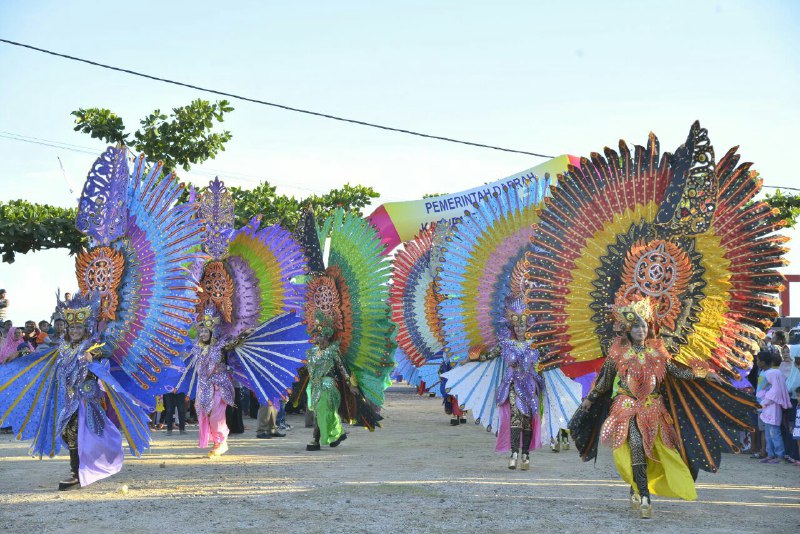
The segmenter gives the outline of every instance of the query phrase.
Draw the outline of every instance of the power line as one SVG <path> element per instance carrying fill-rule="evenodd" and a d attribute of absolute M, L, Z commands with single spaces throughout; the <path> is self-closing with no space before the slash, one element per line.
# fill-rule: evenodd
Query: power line
<path fill-rule="evenodd" d="M 89 147 L 82 146 L 30 136 L 15 133 L 6 131 L 0 131 L 0 138 L 6 138 L 12 140 L 36 144 L 81 153 L 93 155 L 97 155 L 98 151 Z M 195 169 L 185 172 L 188 174 L 198 174 L 208 176 L 221 176 L 255 183 L 259 183 L 265 180 L 254 176 L 206 167 L 203 169 Z M 268 181 L 273 185 L 322 194 L 323 191 L 290 184 Z M 800 188 L 762 184 L 763 188 L 800 191 Z M 129 147 L 128 149 L 135 158 L 137 156 Z"/>
<path fill-rule="evenodd" d="M 96 156 L 100 153 L 98 150 L 87 147 L 56 141 L 4 131 L 0 131 L 0 138 L 5 138 L 11 140 L 28 143 L 85 154 Z M 261 183 L 265 180 L 255 176 L 231 172 L 225 170 L 210 168 L 194 169 L 180 174 L 183 176 L 189 175 L 213 177 L 221 176 L 222 177 L 254 183 Z M 266 180 L 271 185 L 316 194 L 326 194 L 324 190 L 311 188 L 288 183 L 270 181 Z M 135 158 L 139 156 L 130 147 L 126 147 L 131 155 Z"/>
<path fill-rule="evenodd" d="M 0 42 L 71 60 L 152 80 L 240 100 L 290 111 L 363 126 L 432 139 L 482 148 L 546 158 L 551 158 L 555 156 L 532 152 L 506 148 L 418 132 L 410 130 L 382 125 L 294 107 L 239 95 L 223 91 L 202 87 L 187 83 L 147 74 L 61 53 L 1 38 Z"/>
<path fill-rule="evenodd" d="M 798 188 L 782 186 L 762 185 L 762 187 L 767 188 L 776 189 L 789 190 L 796 191 L 800 191 L 800 188 Z"/>

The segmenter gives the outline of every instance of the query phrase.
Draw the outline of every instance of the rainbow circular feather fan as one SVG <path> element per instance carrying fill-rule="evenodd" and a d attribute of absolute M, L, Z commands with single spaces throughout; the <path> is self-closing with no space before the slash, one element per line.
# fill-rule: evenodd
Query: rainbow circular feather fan
<path fill-rule="evenodd" d="M 418 367 L 428 361 L 441 357 L 443 342 L 438 314 L 438 305 L 441 299 L 434 276 L 435 272 L 431 260 L 435 229 L 445 227 L 431 223 L 428 227 L 412 240 L 405 243 L 403 249 L 396 254 L 393 261 L 393 271 L 389 299 L 393 320 L 398 326 L 397 343 L 411 363 Z"/>
<path fill-rule="evenodd" d="M 299 242 L 286 230 L 279 225 L 275 225 L 259 230 L 257 221 L 252 221 L 248 225 L 235 232 L 229 244 L 227 264 L 235 283 L 235 297 L 236 323 L 233 334 L 261 323 L 279 314 L 292 311 L 300 313 L 303 308 L 305 284 L 293 284 L 292 278 L 306 274 L 306 262 Z"/>
<path fill-rule="evenodd" d="M 782 265 L 786 239 L 773 233 L 782 226 L 767 203 L 752 201 L 762 185 L 748 163 L 738 165 L 739 157 L 732 148 L 717 164 L 706 130 L 695 122 L 685 143 L 673 153 L 660 153 L 658 139 L 651 133 L 646 147 L 635 146 L 633 152 L 620 140 L 619 152 L 609 149 L 582 159 L 579 167 L 571 166 L 547 200 L 531 241 L 537 248 L 527 253 L 528 278 L 535 283 L 527 295 L 528 307 L 538 319 L 530 329 L 535 345 L 551 350 L 553 364 L 594 359 L 604 355 L 615 335 L 613 321 L 608 311 L 616 300 L 633 300 L 646 296 L 657 302 L 656 316 L 665 343 L 678 362 L 732 376 L 735 368 L 748 368 L 752 365 L 751 345 L 773 322 L 783 277 L 774 269 Z"/>
<path fill-rule="evenodd" d="M 108 321 L 102 333 L 105 349 L 120 369 L 113 369 L 116 377 L 127 391 L 148 404 L 154 404 L 154 396 L 170 390 L 182 371 L 181 353 L 190 327 L 194 322 L 196 288 L 186 267 L 194 258 L 189 250 L 198 249 L 204 228 L 203 221 L 194 217 L 195 204 L 175 204 L 183 189 L 173 174 L 164 175 L 160 163 L 148 165 L 143 156 L 136 159 L 133 171 L 129 171 L 126 147 L 110 147 L 95 163 L 87 178 L 80 201 L 76 226 L 89 237 L 90 248 L 79 254 L 76 263 L 81 292 L 98 292 L 103 300 L 100 317 Z"/>
<path fill-rule="evenodd" d="M 306 250 L 310 257 L 320 255 L 320 236 L 330 236 L 330 251 L 325 276 L 312 280 L 307 288 L 306 309 L 306 321 L 313 326 L 316 311 L 324 307 L 323 313 L 335 315 L 336 328 L 342 356 L 351 373 L 355 375 L 361 390 L 367 399 L 379 406 L 383 405 L 385 388 L 389 385 L 389 376 L 394 366 L 393 325 L 390 320 L 389 297 L 389 280 L 391 273 L 391 261 L 383 253 L 384 247 L 376 231 L 368 222 L 357 215 L 338 209 L 316 230 L 316 236 L 307 237 Z M 322 262 L 311 258 L 311 263 L 320 267 Z M 310 213 L 305 219 L 312 220 Z M 335 284 L 335 290 L 328 285 Z"/>
<path fill-rule="evenodd" d="M 506 187 L 494 195 L 485 197 L 474 205 L 455 226 L 453 235 L 441 250 L 442 266 L 438 268 L 438 278 L 443 300 L 440 305 L 440 313 L 444 322 L 445 351 L 453 361 L 467 357 L 471 350 L 488 350 L 498 343 L 496 332 L 505 327 L 503 319 L 506 298 L 509 292 L 513 270 L 528 249 L 533 225 L 537 220 L 537 209 L 549 184 L 549 175 L 543 179 L 535 178 L 517 187 Z"/>
<path fill-rule="evenodd" d="M 210 302 L 220 311 L 225 324 L 226 334 L 237 335 L 248 328 L 252 328 L 282 313 L 302 310 L 305 285 L 292 283 L 292 279 L 306 273 L 306 261 L 300 244 L 289 232 L 277 224 L 260 230 L 260 217 L 255 217 L 241 229 L 233 230 L 235 205 L 231 194 L 219 179 L 215 178 L 199 198 L 199 212 L 208 225 L 203 241 L 203 250 L 211 259 L 202 266 L 200 285 L 203 291 L 199 295 L 198 313 Z"/>

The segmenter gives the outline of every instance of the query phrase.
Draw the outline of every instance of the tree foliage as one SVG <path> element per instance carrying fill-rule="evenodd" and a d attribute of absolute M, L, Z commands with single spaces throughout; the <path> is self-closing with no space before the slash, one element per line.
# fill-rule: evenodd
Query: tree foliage
<path fill-rule="evenodd" d="M 125 144 L 142 153 L 151 161 L 162 161 L 166 171 L 174 171 L 178 166 L 188 171 L 192 165 L 214 158 L 231 138 L 230 131 L 213 132 L 216 123 L 223 123 L 224 115 L 234 109 L 224 100 L 213 103 L 199 99 L 186 106 L 174 108 L 169 116 L 156 110 L 140 121 L 141 128 L 134 132 L 126 132 L 122 118 L 107 109 L 96 108 L 80 109 L 72 112 L 76 122 L 75 130 L 112 144 Z M 13 263 L 16 254 L 51 248 L 66 248 L 72 253 L 79 252 L 86 239 L 75 227 L 76 209 L 65 209 L 18 200 L 0 204 L 0 253 L 4 262 Z M 264 225 L 279 223 L 290 230 L 296 228 L 302 209 L 309 205 L 315 208 L 320 217 L 325 217 L 338 207 L 361 214 L 361 210 L 380 195 L 370 187 L 345 185 L 325 194 L 299 199 L 278 194 L 275 187 L 265 181 L 252 189 L 230 188 L 236 203 L 236 226 L 241 227 L 253 217 L 260 214 Z M 185 195 L 180 201 L 186 201 Z"/>
<path fill-rule="evenodd" d="M 223 123 L 225 114 L 233 110 L 228 101 L 224 100 L 213 103 L 198 98 L 185 106 L 174 108 L 169 116 L 157 109 L 140 121 L 140 128 L 134 132 L 125 132 L 125 126 L 122 118 L 107 109 L 97 108 L 79 109 L 71 113 L 75 118 L 75 130 L 111 144 L 125 144 L 142 153 L 151 161 L 162 161 L 166 171 L 174 171 L 179 167 L 188 171 L 192 165 L 214 158 L 220 151 L 224 151 L 224 146 L 232 137 L 231 131 L 214 132 L 215 123 Z"/>
<path fill-rule="evenodd" d="M 54 248 L 66 248 L 73 254 L 80 250 L 85 237 L 75 228 L 76 209 L 70 209 L 30 203 L 24 200 L 13 200 L 6 203 L 0 201 L 0 252 L 3 262 L 14 263 L 16 253 L 24 254 L 28 252 Z"/>
<path fill-rule="evenodd" d="M 67 248 L 71 254 L 78 252 L 87 240 L 75 227 L 76 210 L 32 203 L 22 200 L 15 200 L 7 203 L 0 202 L 0 252 L 3 262 L 14 263 L 15 254 L 53 248 Z M 253 189 L 230 188 L 236 203 L 236 228 L 242 227 L 256 215 L 262 214 L 262 225 L 280 224 L 291 231 L 297 228 L 301 211 L 307 206 L 313 206 L 319 217 L 324 218 L 338 207 L 361 214 L 361 210 L 380 195 L 370 187 L 345 185 L 322 195 L 314 195 L 300 199 L 277 194 L 275 186 L 263 182 Z"/>
<path fill-rule="evenodd" d="M 262 225 L 280 224 L 289 230 L 293 230 L 297 227 L 302 210 L 309 206 L 315 209 L 317 216 L 321 219 L 326 217 L 338 207 L 362 215 L 362 209 L 370 203 L 371 199 L 379 197 L 379 194 L 370 187 L 346 184 L 341 188 L 333 189 L 327 193 L 320 195 L 314 195 L 301 199 L 277 194 L 276 187 L 265 181 L 254 188 L 249 190 L 236 187 L 230 187 L 236 206 L 236 228 L 241 227 L 256 215 L 262 214 Z"/>
<path fill-rule="evenodd" d="M 773 195 L 767 194 L 765 200 L 771 207 L 778 209 L 777 219 L 786 221 L 788 227 L 794 227 L 800 215 L 800 195 L 796 194 L 783 194 L 779 188 Z"/>

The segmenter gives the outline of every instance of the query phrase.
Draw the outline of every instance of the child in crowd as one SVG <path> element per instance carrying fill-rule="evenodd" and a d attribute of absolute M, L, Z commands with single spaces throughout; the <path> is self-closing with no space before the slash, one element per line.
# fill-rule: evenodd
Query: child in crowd
<path fill-rule="evenodd" d="M 764 423 L 767 455 L 761 462 L 765 463 L 776 464 L 783 461 L 785 454 L 783 439 L 781 433 L 781 427 L 783 416 L 783 409 L 789 408 L 791 404 L 786 385 L 786 380 L 779 368 L 782 358 L 776 353 L 764 353 L 759 354 L 760 359 L 770 367 L 764 366 L 765 370 L 764 374 L 765 384 L 762 391 L 761 400 L 762 411 L 760 417 Z"/>

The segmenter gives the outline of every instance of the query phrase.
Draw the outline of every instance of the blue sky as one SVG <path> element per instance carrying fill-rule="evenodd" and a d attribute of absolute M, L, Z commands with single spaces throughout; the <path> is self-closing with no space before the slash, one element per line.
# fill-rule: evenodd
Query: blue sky
<path fill-rule="evenodd" d="M 631 143 L 644 143 L 651 129 L 661 138 L 662 149 L 672 150 L 684 140 L 693 119 L 707 127 L 718 154 L 737 144 L 745 160 L 754 161 L 767 184 L 800 187 L 792 157 L 800 131 L 800 61 L 800 4 L 793 2 L 553 2 L 198 2 L 0 2 L 0 36 L 134 70 L 294 106 L 431 133 L 543 153 L 585 155 L 624 138 Z M 512 174 L 542 161 L 538 158 L 459 146 L 323 120 L 242 102 L 232 102 L 236 109 L 224 125 L 235 135 L 224 154 L 181 178 L 201 185 L 217 172 L 230 185 L 248 186 L 266 178 L 286 193 L 302 196 L 351 182 L 374 186 L 385 201 L 417 198 L 427 192 L 457 191 Z M 123 117 L 130 128 L 154 108 L 166 110 L 206 95 L 0 44 L 0 130 L 102 151 L 104 145 L 72 130 L 71 111 L 80 107 L 108 107 Z M 80 183 L 95 156 L 0 138 L 0 199 L 22 198 L 66 206 L 74 205 L 56 158 L 60 157 L 69 176 Z M 50 313 L 54 286 L 73 287 L 72 262 L 62 251 L 24 255 L 14 265 L 0 264 L 0 283 L 15 299 L 11 315 L 18 320 Z M 800 293 L 794 310 L 800 315 Z"/>

